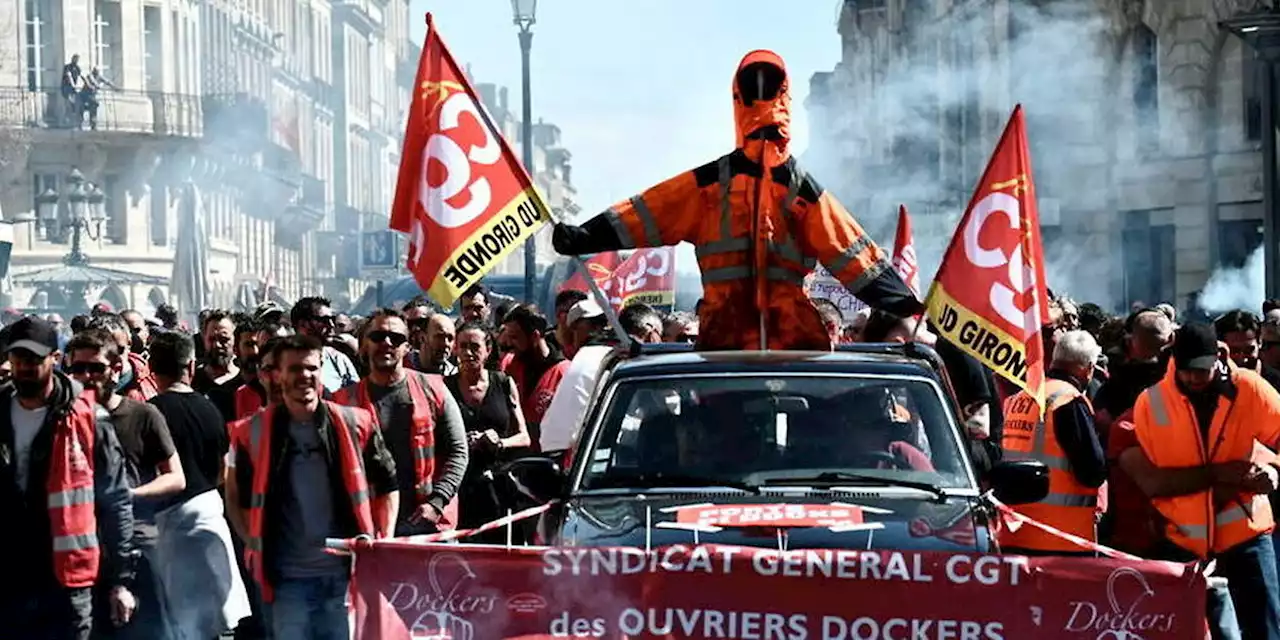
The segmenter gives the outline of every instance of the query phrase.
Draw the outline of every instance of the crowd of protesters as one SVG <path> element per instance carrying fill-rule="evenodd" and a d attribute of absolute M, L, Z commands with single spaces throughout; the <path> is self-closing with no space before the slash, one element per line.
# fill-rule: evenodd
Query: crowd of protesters
<path fill-rule="evenodd" d="M 252 313 L 205 310 L 188 329 L 167 306 L 151 317 L 99 307 L 63 327 L 61 317 L 13 317 L 4 328 L 0 423 L 0 508 L 14 515 L 0 533 L 13 550 L 11 580 L 0 581 L 0 624 L 15 638 L 294 638 L 348 638 L 349 559 L 325 551 L 325 539 L 416 535 L 492 522 L 510 509 L 493 479 L 505 461 L 571 449 L 599 373 L 620 342 L 604 310 L 583 292 L 563 291 L 548 316 L 532 305 L 503 302 L 478 285 L 463 295 L 455 318 L 422 298 L 360 319 L 336 312 L 325 298 L 304 298 L 287 310 L 267 302 Z M 1280 591 L 1269 498 L 1278 487 L 1275 452 L 1280 429 L 1280 303 L 1267 303 L 1261 316 L 1237 309 L 1209 323 L 1187 322 L 1165 304 L 1114 317 L 1095 306 L 1055 298 L 1042 338 L 1049 364 L 1045 408 L 912 318 L 864 309 L 848 323 L 832 303 L 815 300 L 832 342 L 922 342 L 937 349 L 961 409 L 971 457 L 981 476 L 1003 459 L 1034 458 L 1050 467 L 1050 495 L 1020 509 L 1023 513 L 1061 531 L 1147 558 L 1214 562 L 1209 614 L 1214 638 L 1280 638 Z M 700 327 L 697 313 L 663 314 L 641 303 L 620 310 L 618 324 L 633 343 L 697 343 Z M 1095 551 L 1026 527 L 997 534 L 1004 552 L 1087 555 Z M 530 541 L 535 533 L 521 526 L 516 535 Z"/>

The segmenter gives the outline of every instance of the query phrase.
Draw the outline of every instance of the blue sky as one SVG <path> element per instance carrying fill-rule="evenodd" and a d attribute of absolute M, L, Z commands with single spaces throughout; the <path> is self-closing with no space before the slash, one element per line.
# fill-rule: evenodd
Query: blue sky
<path fill-rule="evenodd" d="M 659 181 L 730 151 L 734 142 L 730 83 L 738 62 L 745 53 L 756 48 L 774 49 L 786 61 L 791 78 L 795 113 L 794 152 L 802 152 L 809 137 L 803 104 L 812 72 L 830 70 L 840 58 L 840 42 L 836 27 L 839 0 L 794 0 L 789 3 L 761 0 L 544 0 L 538 3 L 532 54 L 533 116 L 561 126 L 563 144 L 573 155 L 573 178 L 584 215 L 592 214 Z M 410 3 L 412 37 L 421 42 L 425 31 L 424 12 L 431 11 L 450 49 L 462 65 L 470 64 L 475 80 L 508 86 L 512 105 L 520 105 L 520 51 L 509 0 L 416 0 Z"/>

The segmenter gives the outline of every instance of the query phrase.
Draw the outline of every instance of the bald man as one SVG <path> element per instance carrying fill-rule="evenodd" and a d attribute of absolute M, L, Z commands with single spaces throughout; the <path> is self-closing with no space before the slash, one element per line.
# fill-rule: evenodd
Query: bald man
<path fill-rule="evenodd" d="M 1174 332 L 1174 323 L 1164 312 L 1152 309 L 1138 313 L 1133 319 L 1126 336 L 1124 361 L 1109 366 L 1110 375 L 1107 381 L 1100 389 L 1093 402 L 1096 412 L 1096 422 L 1101 426 L 1109 426 L 1113 419 L 1123 414 L 1133 407 L 1140 393 L 1164 377 L 1167 365 L 1166 349 L 1171 344 Z"/>
<path fill-rule="evenodd" d="M 453 357 L 453 346 L 456 333 L 456 328 L 453 319 L 443 313 L 437 313 L 429 317 L 424 337 L 420 346 L 417 358 L 419 371 L 449 376 L 457 372 L 457 367 Z"/>

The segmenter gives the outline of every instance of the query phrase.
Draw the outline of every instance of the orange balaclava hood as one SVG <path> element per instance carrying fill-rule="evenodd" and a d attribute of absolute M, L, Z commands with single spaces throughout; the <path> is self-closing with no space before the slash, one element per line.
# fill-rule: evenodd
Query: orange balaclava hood
<path fill-rule="evenodd" d="M 735 75 L 733 86 L 734 112 L 736 127 L 736 146 L 744 151 L 749 158 L 769 166 L 777 166 L 789 158 L 789 136 L 791 102 L 788 79 L 784 62 L 775 52 L 757 49 L 744 56 Z"/>

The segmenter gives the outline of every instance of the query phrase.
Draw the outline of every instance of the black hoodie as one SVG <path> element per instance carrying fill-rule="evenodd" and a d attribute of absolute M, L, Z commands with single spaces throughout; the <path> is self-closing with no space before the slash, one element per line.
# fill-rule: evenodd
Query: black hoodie
<path fill-rule="evenodd" d="M 0 580 L 0 598 L 44 589 L 55 590 L 59 586 L 53 568 L 52 536 L 47 508 L 47 479 L 55 424 L 69 413 L 83 388 L 64 374 L 54 371 L 54 391 L 48 401 L 50 409 L 44 424 L 31 445 L 28 487 L 24 490 L 17 485 L 13 454 L 15 433 L 10 419 L 14 390 L 9 384 L 0 388 L 0 513 L 5 513 L 5 524 L 0 529 L 0 548 L 14 550 L 9 556 L 6 575 L 12 578 Z M 133 529 L 132 501 L 126 475 L 123 452 L 105 410 L 96 405 L 94 464 L 98 534 L 101 551 L 100 579 L 111 586 L 127 586 L 133 577 L 133 555 L 131 544 Z"/>

